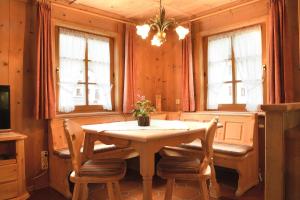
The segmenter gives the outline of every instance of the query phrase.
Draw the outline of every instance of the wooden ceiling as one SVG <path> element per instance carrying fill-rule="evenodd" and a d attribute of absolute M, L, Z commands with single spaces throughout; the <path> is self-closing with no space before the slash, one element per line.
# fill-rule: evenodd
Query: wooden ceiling
<path fill-rule="evenodd" d="M 111 13 L 118 14 L 118 15 L 128 19 L 133 20 L 141 21 L 153 16 L 158 13 L 159 9 L 159 0 L 75 0 L 71 0 L 76 4 L 80 4 L 86 6 L 91 7 Z M 191 18 L 201 13 L 223 5 L 235 2 L 241 0 L 162 0 L 162 3 L 165 8 L 168 17 L 173 17 L 177 19 L 186 19 Z"/>

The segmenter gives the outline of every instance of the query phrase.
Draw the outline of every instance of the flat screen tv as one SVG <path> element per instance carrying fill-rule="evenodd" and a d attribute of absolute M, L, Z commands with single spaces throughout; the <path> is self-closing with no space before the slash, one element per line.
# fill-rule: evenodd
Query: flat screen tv
<path fill-rule="evenodd" d="M 9 86 L 4 85 L 0 85 L 0 130 L 6 129 L 10 129 L 10 90 Z"/>

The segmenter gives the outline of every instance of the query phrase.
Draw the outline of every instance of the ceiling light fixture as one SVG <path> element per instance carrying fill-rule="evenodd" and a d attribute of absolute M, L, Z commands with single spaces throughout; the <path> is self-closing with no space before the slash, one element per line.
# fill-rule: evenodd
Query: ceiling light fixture
<path fill-rule="evenodd" d="M 147 38 L 150 31 L 150 29 L 157 31 L 155 35 L 153 37 L 151 41 L 151 44 L 157 46 L 161 46 L 166 40 L 166 30 L 168 30 L 168 28 L 173 26 L 173 27 L 177 25 L 176 21 L 173 19 L 166 19 L 164 6 L 163 8 L 161 0 L 160 1 L 160 11 L 158 16 L 157 14 L 154 18 L 150 18 L 149 22 L 142 25 L 138 25 L 136 26 L 138 35 L 145 39 Z M 175 28 L 177 34 L 178 34 L 180 40 L 184 39 L 187 34 L 189 33 L 189 29 L 186 28 L 182 26 L 177 26 L 176 30 Z"/>

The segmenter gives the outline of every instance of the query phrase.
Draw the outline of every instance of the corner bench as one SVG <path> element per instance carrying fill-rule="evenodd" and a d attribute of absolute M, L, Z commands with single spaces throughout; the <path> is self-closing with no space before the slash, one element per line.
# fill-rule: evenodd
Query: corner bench
<path fill-rule="evenodd" d="M 258 158 L 258 125 L 257 114 L 245 112 L 198 112 L 194 113 L 181 113 L 180 120 L 207 121 L 218 115 L 219 120 L 223 127 L 218 129 L 214 139 L 213 150 L 214 148 L 214 165 L 234 169 L 236 170 L 239 176 L 238 185 L 235 195 L 240 196 L 253 186 L 257 185 L 259 181 Z M 196 140 L 188 144 L 183 144 L 179 147 L 165 147 L 161 152 L 163 155 L 180 156 L 201 156 L 202 145 L 200 140 Z"/>

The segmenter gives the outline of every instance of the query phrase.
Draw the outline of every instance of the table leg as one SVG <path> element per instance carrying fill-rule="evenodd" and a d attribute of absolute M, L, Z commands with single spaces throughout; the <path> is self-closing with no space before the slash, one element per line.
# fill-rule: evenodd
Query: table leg
<path fill-rule="evenodd" d="M 143 177 L 143 200 L 152 200 L 152 178 L 154 174 L 154 152 L 146 151 L 142 151 L 144 152 L 140 152 L 140 173 Z"/>

